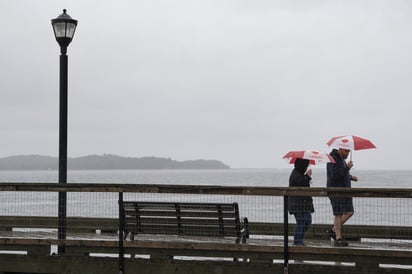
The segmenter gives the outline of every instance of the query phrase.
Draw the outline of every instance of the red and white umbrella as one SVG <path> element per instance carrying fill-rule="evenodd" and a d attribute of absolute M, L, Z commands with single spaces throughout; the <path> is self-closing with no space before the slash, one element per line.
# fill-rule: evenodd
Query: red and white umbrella
<path fill-rule="evenodd" d="M 338 148 L 352 150 L 360 150 L 376 148 L 376 146 L 369 140 L 365 138 L 353 135 L 347 135 L 343 136 L 339 136 L 331 138 L 327 143 L 327 145 L 334 148 Z"/>
<path fill-rule="evenodd" d="M 288 159 L 290 164 L 296 163 L 295 162 L 297 158 L 299 158 L 306 159 L 310 161 L 310 164 L 314 165 L 323 162 L 330 162 L 335 163 L 334 159 L 328 154 L 326 153 L 320 152 L 316 150 L 304 150 L 300 151 L 290 151 L 283 156 L 284 159 Z"/>
<path fill-rule="evenodd" d="M 327 143 L 328 146 L 339 149 L 339 148 L 344 149 L 353 150 L 357 150 L 372 149 L 377 147 L 369 140 L 363 137 L 361 137 L 353 135 L 346 135 L 344 136 L 339 136 L 331 138 Z M 350 160 L 352 160 L 352 152 L 350 155 Z"/>

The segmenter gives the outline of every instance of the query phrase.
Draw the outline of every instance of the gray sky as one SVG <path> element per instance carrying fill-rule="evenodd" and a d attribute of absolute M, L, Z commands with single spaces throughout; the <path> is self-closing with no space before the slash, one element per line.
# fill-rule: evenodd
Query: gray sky
<path fill-rule="evenodd" d="M 333 136 L 351 134 L 367 137 L 376 144 L 377 150 L 356 151 L 353 156 L 356 169 L 385 169 L 410 168 L 411 113 L 412 61 L 412 2 L 407 0 L 334 1 L 218 0 L 120 0 L 116 1 L 52 0 L 1 0 L 0 5 L 0 70 L 1 144 L 0 157 L 25 154 L 58 155 L 59 47 L 53 35 L 50 19 L 57 17 L 65 7 L 71 16 L 79 21 L 74 39 L 68 49 L 69 61 L 69 121 L 68 156 L 72 157 L 105 153 L 137 157 L 147 156 L 170 157 L 177 160 L 200 159 L 218 159 L 235 168 L 260 167 L 289 167 L 281 157 L 289 150 L 312 149 L 329 152 L 326 142 Z"/>

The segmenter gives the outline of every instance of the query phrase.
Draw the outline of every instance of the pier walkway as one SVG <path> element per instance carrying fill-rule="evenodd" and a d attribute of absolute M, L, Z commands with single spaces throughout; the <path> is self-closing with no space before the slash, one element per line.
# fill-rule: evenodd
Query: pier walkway
<path fill-rule="evenodd" d="M 314 188 L 309 191 L 295 188 L 227 187 L 214 186 L 71 184 L 62 187 L 58 184 L 20 183 L 0 183 L 1 206 L 0 217 L 0 273 L 86 273 L 91 274 L 119 273 L 119 266 L 123 265 L 124 273 L 177 273 L 181 274 L 260 273 L 412 273 L 412 244 L 411 207 L 412 189 L 338 189 Z M 161 235 L 137 235 L 134 241 L 126 240 L 123 247 L 124 259 L 120 259 L 118 210 L 117 203 L 120 192 L 126 199 L 169 200 L 235 201 L 239 203 L 241 214 L 251 220 L 249 224 L 250 236 L 246 243 L 237 244 L 231 239 Z M 325 232 L 330 226 L 327 221 L 329 216 L 327 198 L 330 194 L 356 197 L 356 214 L 361 217 L 345 227 L 344 233 L 350 241 L 349 247 L 334 247 Z M 320 219 L 315 219 L 305 238 L 306 246 L 300 247 L 291 246 L 293 227 L 293 218 L 285 214 L 284 197 L 291 195 L 310 195 L 318 198 L 317 213 Z M 68 195 L 67 235 L 64 240 L 59 240 L 57 234 L 58 221 L 56 200 L 58 191 L 65 191 Z M 65 254 L 57 254 L 57 246 L 64 246 Z"/>

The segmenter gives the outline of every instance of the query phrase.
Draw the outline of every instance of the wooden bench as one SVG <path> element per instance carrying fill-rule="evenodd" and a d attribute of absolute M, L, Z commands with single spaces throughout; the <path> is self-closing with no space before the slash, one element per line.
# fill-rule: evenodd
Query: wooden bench
<path fill-rule="evenodd" d="M 247 217 L 240 221 L 238 203 L 190 203 L 168 202 L 150 202 L 128 201 L 119 201 L 120 227 L 123 233 L 123 238 L 126 239 L 130 234 L 130 240 L 134 240 L 134 236 L 138 234 L 156 234 L 167 235 L 190 236 L 221 237 L 235 237 L 237 243 L 245 243 L 249 237 L 248 222 Z"/>

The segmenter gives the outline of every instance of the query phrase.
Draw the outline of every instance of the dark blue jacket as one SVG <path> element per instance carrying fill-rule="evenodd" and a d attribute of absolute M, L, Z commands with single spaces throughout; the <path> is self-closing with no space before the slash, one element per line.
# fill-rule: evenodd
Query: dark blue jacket
<path fill-rule="evenodd" d="M 344 159 L 341 158 L 336 149 L 333 149 L 331 153 L 329 154 L 332 156 L 336 163 L 327 163 L 327 187 L 346 187 L 350 188 L 351 186 L 351 175 Z"/>
<path fill-rule="evenodd" d="M 310 187 L 310 182 L 312 178 L 304 174 L 306 169 L 309 164 L 309 160 L 297 159 L 295 163 L 295 167 L 292 171 L 289 178 L 289 187 Z M 288 209 L 290 214 L 300 213 L 307 212 L 313 213 L 314 211 L 313 200 L 311 196 L 288 196 Z"/>

